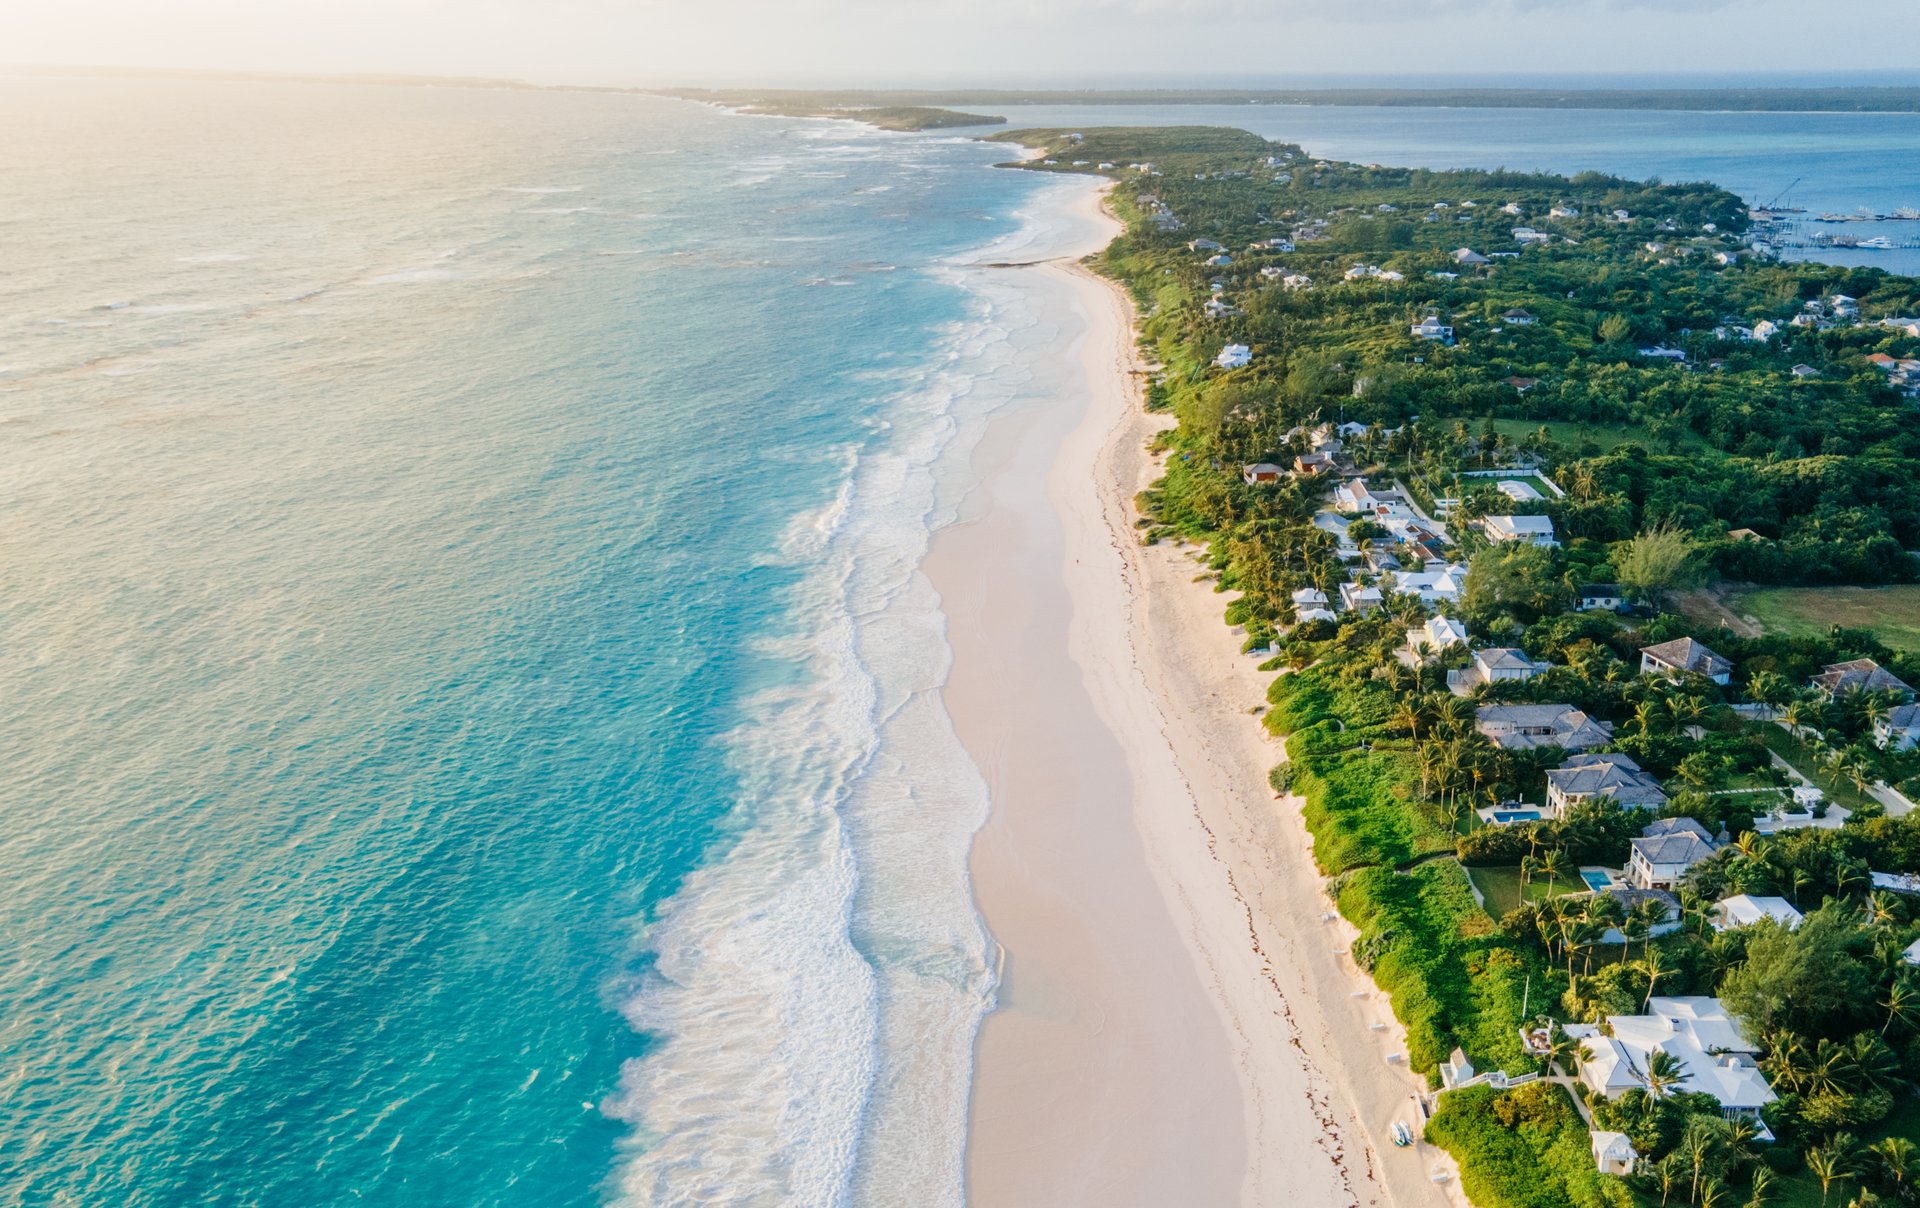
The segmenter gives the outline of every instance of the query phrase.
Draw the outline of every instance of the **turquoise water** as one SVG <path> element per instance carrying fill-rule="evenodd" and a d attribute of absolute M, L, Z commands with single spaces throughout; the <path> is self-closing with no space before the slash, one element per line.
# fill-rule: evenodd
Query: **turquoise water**
<path fill-rule="evenodd" d="M 883 1086 L 908 1044 L 961 1062 L 991 990 L 991 951 L 964 890 L 964 842 L 985 804 L 936 723 L 878 771 L 891 699 L 940 672 L 938 628 L 875 650 L 855 636 L 917 604 L 906 579 L 944 498 L 929 470 L 975 413 L 1018 386 L 1006 308 L 946 262 L 1023 231 L 1021 208 L 1060 184 L 991 169 L 991 148 L 824 123 L 737 119 L 693 106 L 626 96 L 246 84 L 0 79 L 0 452 L 0 750 L 6 963 L 0 967 L 0 1197 L 10 1202 L 137 1205 L 837 1201 L 861 1167 L 954 1195 L 962 1099 L 890 1107 Z M 892 927 L 858 844 L 886 839 L 884 819 L 855 834 L 839 811 L 860 793 L 913 795 L 900 762 L 950 785 L 940 899 Z M 874 1112 L 925 1123 L 925 1154 L 876 1154 Z M 883 1028 L 894 1005 L 917 1003 L 919 1031 Z"/>
<path fill-rule="evenodd" d="M 997 108 L 1017 127 L 1201 124 L 1230 125 L 1301 145 L 1313 154 L 1351 161 L 1437 168 L 1499 168 L 1572 174 L 1592 170 L 1638 179 L 1711 180 L 1755 203 L 1792 205 L 1814 214 L 1860 210 L 1886 215 L 1904 207 L 1920 209 L 1920 114 L 1831 114 L 1272 106 L 1101 106 L 1018 106 Z M 1920 250 L 1866 251 L 1829 249 L 1817 258 L 1920 276 Z M 1920 221 L 1809 226 L 1813 232 L 1920 241 Z"/>

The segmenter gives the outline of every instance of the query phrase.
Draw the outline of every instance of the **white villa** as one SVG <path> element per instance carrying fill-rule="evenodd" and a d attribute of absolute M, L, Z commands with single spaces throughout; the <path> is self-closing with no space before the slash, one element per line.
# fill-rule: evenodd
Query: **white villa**
<path fill-rule="evenodd" d="M 1777 896 L 1753 896 L 1741 894 L 1725 898 L 1716 903 L 1712 913 L 1711 924 L 1716 931 L 1727 931 L 1753 925 L 1769 919 L 1791 930 L 1799 926 L 1803 918 L 1801 912 L 1785 899 Z"/>
<path fill-rule="evenodd" d="M 1380 589 L 1376 586 L 1351 581 L 1341 584 L 1340 590 L 1341 605 L 1348 611 L 1365 615 L 1381 605 L 1383 598 Z"/>
<path fill-rule="evenodd" d="M 1473 652 L 1471 664 L 1467 668 L 1448 672 L 1448 687 L 1455 695 L 1466 696 L 1482 684 L 1504 681 L 1525 681 L 1546 669 L 1550 664 L 1534 661 L 1518 648 L 1488 648 Z"/>
<path fill-rule="evenodd" d="M 1218 367 L 1228 369 L 1244 367 L 1251 363 L 1251 348 L 1246 344 L 1227 344 L 1217 356 L 1214 363 Z"/>
<path fill-rule="evenodd" d="M 1477 711 L 1475 726 L 1478 731 L 1503 749 L 1514 750 L 1553 747 L 1576 751 L 1603 745 L 1612 739 L 1612 723 L 1596 720 L 1570 704 L 1482 705 Z"/>
<path fill-rule="evenodd" d="M 1441 323 L 1437 316 L 1429 316 L 1410 327 L 1410 334 L 1414 337 L 1439 342 L 1451 346 L 1455 341 L 1453 326 Z"/>
<path fill-rule="evenodd" d="M 1408 651 L 1418 653 L 1424 643 L 1430 654 L 1435 655 L 1455 645 L 1463 645 L 1469 640 L 1464 625 L 1443 615 L 1438 615 L 1428 619 L 1424 625 L 1406 631 Z"/>
<path fill-rule="evenodd" d="M 1641 674 L 1674 677 L 1689 674 L 1699 674 L 1717 685 L 1729 684 L 1733 663 L 1688 636 L 1678 639 L 1642 648 Z"/>
<path fill-rule="evenodd" d="M 1396 591 L 1417 596 L 1424 604 L 1450 604 L 1459 602 L 1463 590 L 1466 571 L 1465 566 L 1442 563 L 1429 563 L 1426 570 L 1415 572 L 1398 572 L 1393 577 L 1393 586 Z"/>
<path fill-rule="evenodd" d="M 1553 523 L 1548 516 L 1487 515 L 1481 518 L 1478 527 L 1489 540 L 1497 544 L 1512 541 L 1522 541 L 1530 544 L 1548 547 L 1556 546 Z"/>
<path fill-rule="evenodd" d="M 1649 1066 L 1654 1052 L 1663 1052 L 1677 1060 L 1685 1074 L 1673 1091 L 1713 1094 L 1727 1119 L 1744 1118 L 1760 1126 L 1762 1139 L 1771 1139 L 1760 1120 L 1760 1111 L 1777 1097 L 1754 1062 L 1758 1047 L 1744 1036 L 1738 1019 L 1729 1014 L 1719 999 L 1707 997 L 1654 998 L 1648 1002 L 1648 1015 L 1607 1017 L 1605 1033 L 1597 1024 L 1570 1024 L 1564 1030 L 1581 1045 L 1579 1078 L 1592 1092 L 1613 1098 L 1635 1089 L 1646 1089 Z"/>
<path fill-rule="evenodd" d="M 1630 840 L 1630 855 L 1626 875 L 1630 884 L 1641 889 L 1671 889 L 1693 866 L 1713 857 L 1718 848 L 1713 838 L 1700 823 L 1690 818 L 1658 819 L 1643 829 L 1641 837 Z"/>
<path fill-rule="evenodd" d="M 1549 810 L 1556 817 L 1562 816 L 1572 807 L 1598 796 L 1610 797 L 1623 807 L 1657 810 L 1670 801 L 1657 780 L 1645 771 L 1629 755 L 1614 753 L 1589 753 L 1573 756 L 1561 766 L 1546 773 L 1547 789 L 1546 794 Z"/>

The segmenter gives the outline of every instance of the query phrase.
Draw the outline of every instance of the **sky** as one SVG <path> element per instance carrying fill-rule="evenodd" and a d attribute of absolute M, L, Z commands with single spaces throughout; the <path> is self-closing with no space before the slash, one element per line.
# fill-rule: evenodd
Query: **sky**
<path fill-rule="evenodd" d="M 1844 71 L 1896 72 L 1876 82 L 1920 82 L 1920 28 L 1912 0 L 0 0 L 0 63 L 484 75 L 553 83 L 764 85 L 1306 85 L 1336 74 L 1424 84 L 1455 76 L 1726 72 L 1748 77 L 1784 70 L 1823 82 Z"/>

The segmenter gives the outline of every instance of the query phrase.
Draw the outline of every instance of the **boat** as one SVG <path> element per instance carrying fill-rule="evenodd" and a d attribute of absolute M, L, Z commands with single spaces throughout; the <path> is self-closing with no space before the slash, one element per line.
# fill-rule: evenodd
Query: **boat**
<path fill-rule="evenodd" d="M 1885 236 L 1875 236 L 1860 241 L 1856 246 L 1862 249 L 1885 250 L 1891 249 L 1895 246 L 1891 239 Z"/>
<path fill-rule="evenodd" d="M 1393 1144 L 1397 1147 L 1406 1147 L 1412 1144 L 1413 1136 L 1411 1128 L 1404 1121 L 1396 1121 L 1392 1124 L 1391 1133 Z"/>

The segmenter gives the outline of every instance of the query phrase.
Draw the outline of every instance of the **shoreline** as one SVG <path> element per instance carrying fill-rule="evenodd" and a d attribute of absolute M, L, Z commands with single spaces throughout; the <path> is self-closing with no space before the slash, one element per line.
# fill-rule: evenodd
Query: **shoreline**
<path fill-rule="evenodd" d="M 1395 1151 L 1386 1135 L 1424 1081 L 1385 1060 L 1401 1039 L 1385 997 L 1344 955 L 1352 930 L 1331 911 L 1295 799 L 1275 800 L 1265 773 L 1285 756 L 1254 718 L 1268 682 L 1220 616 L 1228 598 L 1198 586 L 1191 548 L 1138 543 L 1132 496 L 1161 472 L 1145 445 L 1168 420 L 1142 409 L 1132 303 L 1121 286 L 1065 259 L 1022 269 L 1067 289 L 1083 327 L 1074 337 L 1082 396 L 997 417 L 974 457 L 985 508 L 938 533 L 923 568 L 942 596 L 955 663 L 943 696 L 957 733 L 989 783 L 994 806 L 971 858 L 976 903 L 1004 954 L 1001 994 L 977 1035 L 966 1159 L 969 1203 L 1461 1204 L 1456 1180 L 1433 1184 L 1429 1168 L 1450 1161 L 1425 1145 Z M 1104 209 L 1105 189 L 1075 203 Z"/>

